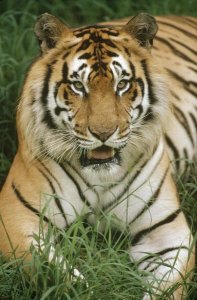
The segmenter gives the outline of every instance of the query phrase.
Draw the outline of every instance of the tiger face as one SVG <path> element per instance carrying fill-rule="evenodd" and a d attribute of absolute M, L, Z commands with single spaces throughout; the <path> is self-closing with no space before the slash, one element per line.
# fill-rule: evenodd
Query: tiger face
<path fill-rule="evenodd" d="M 69 128 L 70 136 L 74 138 L 82 154 L 80 157 L 80 161 L 83 166 L 102 164 L 103 167 L 110 163 L 120 163 L 119 151 L 128 143 L 132 123 L 138 116 L 142 106 L 140 101 L 144 95 L 144 85 L 142 79 L 135 74 L 135 68 L 129 60 L 128 55 L 125 51 L 118 50 L 117 42 L 112 39 L 110 35 L 112 32 L 112 37 L 117 36 L 119 32 L 107 30 L 105 27 L 91 27 L 86 34 L 86 29 L 79 33 L 73 33 L 76 37 L 85 32 L 72 53 L 69 52 L 62 64 L 63 68 L 58 71 L 63 75 L 64 79 L 59 82 L 54 81 L 54 90 L 58 94 L 52 96 L 50 100 L 54 107 L 51 113 L 53 119 L 62 129 Z M 84 50 L 88 51 L 84 56 Z M 100 41 L 97 44 L 96 40 Z"/>
<path fill-rule="evenodd" d="M 42 55 L 33 66 L 29 76 L 32 76 L 31 89 L 37 98 L 33 103 L 33 112 L 38 111 L 34 121 L 45 126 L 45 134 L 40 137 L 39 145 L 44 148 L 46 153 L 60 160 L 65 159 L 75 158 L 83 168 L 91 168 L 97 170 L 105 168 L 109 169 L 115 165 L 121 165 L 123 153 L 134 145 L 136 147 L 140 140 L 141 130 L 153 123 L 161 106 L 161 92 L 157 92 L 157 86 L 152 84 L 152 78 L 156 72 L 150 69 L 151 59 L 149 51 L 154 36 L 157 30 L 156 22 L 152 17 L 142 14 L 138 19 L 134 18 L 123 28 L 119 28 L 103 26 L 90 26 L 74 30 L 68 29 L 54 17 L 46 14 L 37 23 L 35 31 L 41 43 Z M 38 86 L 38 71 L 40 67 L 43 84 Z M 162 90 L 161 80 L 158 84 L 158 90 Z"/>

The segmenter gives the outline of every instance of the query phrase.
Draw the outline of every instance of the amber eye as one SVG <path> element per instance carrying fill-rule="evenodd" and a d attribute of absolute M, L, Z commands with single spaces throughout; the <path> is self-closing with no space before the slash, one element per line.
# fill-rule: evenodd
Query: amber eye
<path fill-rule="evenodd" d="M 118 89 L 121 90 L 125 88 L 127 86 L 128 82 L 127 80 L 123 80 L 119 81 L 119 82 L 117 86 Z"/>
<path fill-rule="evenodd" d="M 85 88 L 84 87 L 83 85 L 80 81 L 76 81 L 72 83 L 75 89 L 81 91 Z"/>

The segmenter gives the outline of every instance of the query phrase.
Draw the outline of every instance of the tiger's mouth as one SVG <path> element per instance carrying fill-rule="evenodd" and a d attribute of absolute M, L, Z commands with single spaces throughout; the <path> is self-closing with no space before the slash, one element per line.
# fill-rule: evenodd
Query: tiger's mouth
<path fill-rule="evenodd" d="M 119 164 L 120 162 L 120 157 L 118 149 L 114 149 L 114 148 L 103 145 L 103 146 L 97 148 L 92 150 L 88 150 L 86 153 L 82 154 L 80 158 L 80 162 L 83 167 L 86 167 L 92 165 L 96 166 L 101 165 L 109 166 L 109 164 Z"/>

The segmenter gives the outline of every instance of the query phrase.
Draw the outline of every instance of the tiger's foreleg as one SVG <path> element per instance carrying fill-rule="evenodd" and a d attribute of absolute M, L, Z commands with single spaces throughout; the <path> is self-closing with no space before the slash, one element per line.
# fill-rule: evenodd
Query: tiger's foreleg
<path fill-rule="evenodd" d="M 68 263 L 63 255 L 57 256 L 55 248 L 55 237 L 50 233 L 48 233 L 49 227 L 48 219 L 45 217 L 39 217 L 31 212 L 25 207 L 21 203 L 13 201 L 12 206 L 6 205 L 6 201 L 1 201 L 0 228 L 0 248 L 4 256 L 17 261 L 21 258 L 24 263 L 24 268 L 27 272 L 31 272 L 32 269 L 34 269 L 33 257 L 32 253 L 37 252 L 34 254 L 42 256 L 43 255 L 47 258 L 48 262 L 54 265 L 60 265 L 65 273 L 69 273 L 68 277 L 72 281 L 80 280 L 84 280 L 84 276 L 80 272 L 80 271 L 72 266 L 68 267 Z M 34 250 L 31 251 L 32 246 Z M 50 234 L 50 240 L 48 237 Z"/>
<path fill-rule="evenodd" d="M 159 226 L 145 235 L 141 236 L 131 249 L 130 254 L 132 259 L 136 261 L 139 269 L 147 272 L 146 282 L 147 282 L 151 289 L 150 293 L 148 292 L 144 295 L 143 300 L 157 299 L 157 296 L 166 292 L 166 299 L 173 299 L 178 300 L 185 299 L 185 292 L 184 285 L 180 284 L 188 280 L 192 273 L 192 269 L 194 265 L 194 251 L 192 251 L 192 238 L 191 233 L 186 223 L 183 213 L 180 212 L 176 219 L 164 225 Z M 175 289 L 171 298 L 167 294 L 167 290 L 171 288 Z"/>
<path fill-rule="evenodd" d="M 17 229 L 17 222 L 15 222 L 15 229 L 12 231 L 11 229 L 14 222 L 13 218 L 11 226 L 9 226 L 9 222 L 12 220 L 7 220 L 1 216 L 0 219 L 0 234 L 1 238 L 0 245 L 4 255 L 9 258 L 16 260 L 20 258 L 24 261 L 24 269 L 29 272 L 34 268 L 32 252 L 36 251 L 37 254 L 41 256 L 44 255 L 47 259 L 49 263 L 62 267 L 63 272 L 68 272 L 68 263 L 63 255 L 57 256 L 55 248 L 55 240 L 54 236 L 50 236 L 50 241 L 46 237 L 48 234 L 48 227 L 43 220 L 39 225 L 39 220 L 31 220 L 27 220 L 26 227 L 21 227 L 20 225 Z M 69 274 L 71 272 L 68 277 L 71 281 L 75 282 L 77 280 L 85 280 L 84 276 L 81 273 L 78 269 L 69 266 Z M 24 223 L 24 216 L 20 216 L 23 220 Z M 34 250 L 31 251 L 32 246 Z M 33 227 L 35 229 L 32 231 Z"/>
<path fill-rule="evenodd" d="M 24 165 L 24 161 L 18 153 L 17 155 L 5 184 L 0 194 L 0 249 L 4 256 L 14 260 L 20 258 L 24 261 L 24 266 L 29 272 L 29 268 L 33 267 L 33 258 L 31 248 L 33 246 L 39 255 L 45 255 L 49 262 L 57 265 L 61 265 L 64 271 L 74 280 L 77 278 L 83 278 L 80 272 L 72 266 L 67 267 L 69 265 L 64 256 L 56 256 L 55 245 L 55 235 L 51 229 L 51 221 L 53 218 L 53 214 L 56 218 L 56 222 L 60 224 L 64 219 L 61 214 L 54 210 L 55 204 L 50 211 L 50 204 L 55 202 L 52 197 L 47 198 L 41 191 L 46 190 L 48 195 L 50 195 L 51 191 L 47 189 L 48 185 L 42 186 L 45 182 L 42 173 L 38 171 L 41 165 L 32 164 L 28 166 Z M 16 177 L 16 168 L 20 176 Z"/>

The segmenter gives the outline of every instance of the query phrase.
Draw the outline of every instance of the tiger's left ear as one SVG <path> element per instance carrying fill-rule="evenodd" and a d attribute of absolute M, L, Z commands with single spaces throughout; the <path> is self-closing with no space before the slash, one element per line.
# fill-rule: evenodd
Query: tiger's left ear
<path fill-rule="evenodd" d="M 154 17 L 146 13 L 140 13 L 132 18 L 124 27 L 124 30 L 137 40 L 142 47 L 149 48 L 152 46 L 154 37 L 157 32 L 158 28 L 158 26 Z"/>
<path fill-rule="evenodd" d="M 68 31 L 70 31 L 69 30 L 64 23 L 54 16 L 47 13 L 45 13 L 40 16 L 37 19 L 34 29 L 35 34 L 40 44 L 41 49 L 43 53 L 47 52 L 49 49 L 54 48 L 56 44 L 60 38 L 63 32 Z"/>

